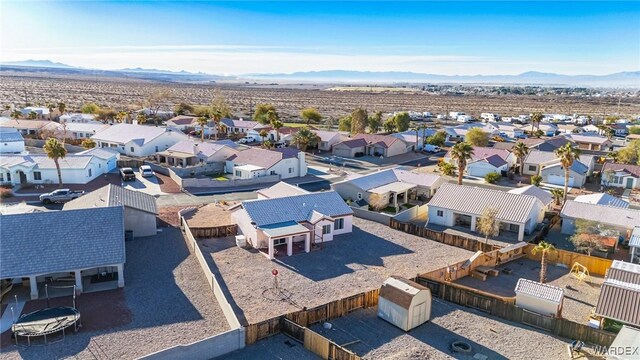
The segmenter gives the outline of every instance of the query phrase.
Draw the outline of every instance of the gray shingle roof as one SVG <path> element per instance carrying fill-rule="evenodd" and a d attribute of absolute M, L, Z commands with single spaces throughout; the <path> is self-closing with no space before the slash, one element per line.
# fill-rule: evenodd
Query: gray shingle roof
<path fill-rule="evenodd" d="M 563 289 L 558 287 L 529 280 L 528 279 L 520 278 L 517 283 L 515 290 L 516 294 L 520 293 L 540 298 L 558 303 L 562 302 L 563 294 Z"/>
<path fill-rule="evenodd" d="M 0 156 L 0 166 L 10 167 L 19 164 L 29 167 L 36 166 L 40 169 L 56 169 L 55 162 L 46 155 L 37 155 L 16 155 Z M 62 169 L 85 169 L 93 158 L 93 155 L 72 154 L 68 154 L 63 158 L 59 160 L 59 164 Z"/>
<path fill-rule="evenodd" d="M 537 198 L 533 196 L 516 194 L 490 189 L 444 183 L 438 190 L 429 203 L 429 207 L 437 207 L 441 208 L 469 214 L 481 215 L 485 208 L 494 208 L 498 210 L 496 218 L 502 221 L 518 223 L 525 223 L 534 207 Z"/>
<path fill-rule="evenodd" d="M 578 202 L 570 200 L 568 200 L 563 207 L 561 213 L 562 217 L 595 221 L 604 224 L 625 227 L 630 229 L 640 224 L 640 210 L 628 209 L 616 207 Z"/>
<path fill-rule="evenodd" d="M 101 207 L 110 207 L 122 205 L 126 207 L 154 214 L 158 214 L 156 203 L 156 199 L 151 195 L 138 191 L 127 189 L 113 184 L 109 184 L 90 193 L 68 202 L 64 206 L 65 210 Z"/>
<path fill-rule="evenodd" d="M 58 272 L 125 263 L 124 226 L 123 207 L 106 207 L 77 210 L 42 212 L 8 215 L 0 215 L 0 278 L 9 278 Z"/>
<path fill-rule="evenodd" d="M 339 194 L 333 191 L 326 191 L 328 192 L 314 193 L 270 199 L 244 201 L 242 205 L 250 217 L 257 226 L 262 226 L 293 221 L 300 222 L 305 221 L 309 221 L 315 211 L 330 217 L 352 214 L 352 210 L 344 201 Z"/>

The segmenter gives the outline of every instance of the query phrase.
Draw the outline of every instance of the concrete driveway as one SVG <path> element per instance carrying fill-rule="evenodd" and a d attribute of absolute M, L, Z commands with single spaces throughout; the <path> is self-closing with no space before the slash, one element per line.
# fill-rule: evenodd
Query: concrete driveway
<path fill-rule="evenodd" d="M 137 169 L 135 169 L 136 179 L 135 181 L 131 181 L 123 182 L 122 186 L 128 189 L 143 192 L 152 195 L 162 195 L 164 194 L 161 189 L 158 180 L 156 176 L 146 178 L 142 177 Z"/>

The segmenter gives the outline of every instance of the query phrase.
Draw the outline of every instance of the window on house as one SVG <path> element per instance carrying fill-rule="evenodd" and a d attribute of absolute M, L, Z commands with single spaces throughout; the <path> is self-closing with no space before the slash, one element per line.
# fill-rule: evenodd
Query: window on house
<path fill-rule="evenodd" d="M 444 213 L 443 214 L 443 210 L 437 210 L 437 216 L 439 217 L 443 217 Z"/>
<path fill-rule="evenodd" d="M 273 239 L 273 242 L 274 246 L 286 244 L 286 238 L 280 238 L 276 239 Z"/>
<path fill-rule="evenodd" d="M 88 170 L 88 176 L 91 177 L 92 175 L 92 170 L 90 167 Z"/>
<path fill-rule="evenodd" d="M 360 200 L 363 198 L 362 193 L 357 193 L 357 199 Z"/>
<path fill-rule="evenodd" d="M 528 169 L 530 170 L 528 171 L 535 171 L 537 170 L 537 166 L 535 165 L 529 165 Z"/>
<path fill-rule="evenodd" d="M 322 233 L 323 235 L 328 234 L 331 232 L 331 225 L 324 225 L 322 228 Z"/>
<path fill-rule="evenodd" d="M 159 150 L 158 146 L 155 146 L 155 152 L 158 152 Z"/>
<path fill-rule="evenodd" d="M 614 180 L 613 183 L 620 183 L 620 177 L 618 176 L 614 176 Z"/>
<path fill-rule="evenodd" d="M 4 174 L 2 173 L 0 173 L 0 182 L 3 182 L 4 180 Z"/>
<path fill-rule="evenodd" d="M 241 171 L 237 170 L 235 172 L 235 176 L 240 177 L 241 177 Z"/>
<path fill-rule="evenodd" d="M 131 147 L 130 150 L 132 152 L 134 152 L 134 147 Z"/>
<path fill-rule="evenodd" d="M 11 179 L 11 174 L 9 173 L 5 174 L 7 175 L 7 181 L 9 181 L 10 183 Z"/>
<path fill-rule="evenodd" d="M 288 171 L 290 174 L 293 173 L 294 168 L 289 168 Z"/>
<path fill-rule="evenodd" d="M 42 180 L 41 176 L 41 172 L 37 172 L 37 171 L 33 173 L 34 179 L 35 180 Z"/>
<path fill-rule="evenodd" d="M 271 170 L 270 173 L 270 175 L 276 175 L 276 171 L 275 170 Z"/>
<path fill-rule="evenodd" d="M 336 219 L 334 223 L 334 228 L 335 230 L 339 230 L 344 228 L 344 219 L 342 218 L 338 218 L 340 219 Z"/>

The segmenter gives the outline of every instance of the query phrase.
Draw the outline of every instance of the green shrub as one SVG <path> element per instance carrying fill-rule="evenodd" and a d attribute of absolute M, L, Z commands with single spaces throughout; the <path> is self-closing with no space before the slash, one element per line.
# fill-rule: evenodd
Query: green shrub
<path fill-rule="evenodd" d="M 11 189 L 9 188 L 0 188 L 0 199 L 2 199 L 9 198 L 13 196 L 13 193 Z"/>
<path fill-rule="evenodd" d="M 494 184 L 495 183 L 501 178 L 501 175 L 497 173 L 489 173 L 485 175 L 485 181 L 488 183 Z"/>
<path fill-rule="evenodd" d="M 535 176 L 531 176 L 531 184 L 536 185 L 534 186 L 539 186 L 542 181 L 542 177 L 538 175 L 533 175 Z"/>

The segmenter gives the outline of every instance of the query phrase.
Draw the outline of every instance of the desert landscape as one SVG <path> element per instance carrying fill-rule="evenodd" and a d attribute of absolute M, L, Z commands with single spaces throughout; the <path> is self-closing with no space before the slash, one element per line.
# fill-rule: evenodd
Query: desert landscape
<path fill-rule="evenodd" d="M 83 103 L 94 102 L 103 107 L 118 109 L 139 109 L 145 98 L 154 91 L 167 90 L 172 94 L 165 107 L 172 110 L 174 104 L 182 102 L 195 105 L 209 104 L 218 88 L 239 117 L 247 117 L 258 103 L 270 103 L 275 105 L 283 119 L 296 121 L 299 111 L 307 106 L 315 107 L 328 119 L 336 120 L 352 111 L 355 107 L 362 107 L 370 111 L 392 112 L 397 111 L 427 111 L 436 114 L 459 110 L 478 117 L 482 112 L 492 112 L 507 116 L 534 112 L 589 115 L 597 119 L 612 114 L 629 117 L 640 115 L 640 98 L 637 94 L 611 91 L 599 96 L 591 96 L 572 93 L 565 95 L 498 95 L 494 92 L 482 92 L 474 91 L 449 93 L 429 91 L 417 86 L 410 89 L 399 87 L 402 91 L 371 89 L 360 87 L 344 91 L 345 87 L 337 87 L 330 84 L 277 84 L 229 83 L 193 84 L 184 83 L 151 81 L 132 78 L 77 75 L 55 75 L 44 73 L 13 73 L 4 70 L 0 75 L 3 86 L 0 90 L 0 104 L 21 106 L 27 103 L 33 105 L 64 102 L 69 110 L 78 110 Z"/>

